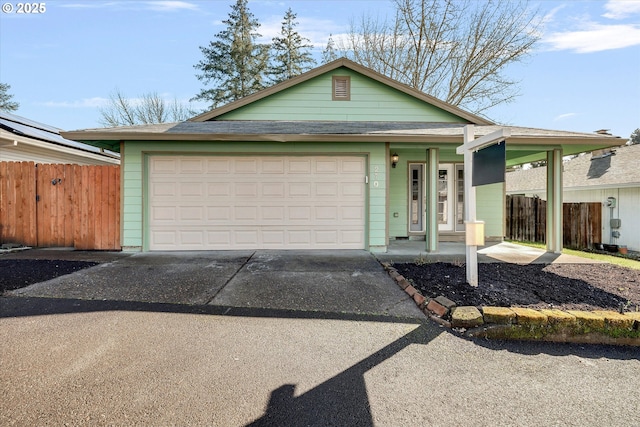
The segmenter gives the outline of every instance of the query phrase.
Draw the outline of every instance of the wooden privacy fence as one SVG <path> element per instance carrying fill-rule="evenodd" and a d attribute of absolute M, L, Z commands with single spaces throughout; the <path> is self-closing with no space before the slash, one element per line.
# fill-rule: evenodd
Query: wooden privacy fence
<path fill-rule="evenodd" d="M 506 238 L 518 241 L 528 241 L 546 243 L 546 201 L 537 198 L 521 196 L 506 196 Z M 563 246 L 570 248 L 583 249 L 592 248 L 594 243 L 601 242 L 602 232 L 602 203 L 563 203 Z"/>
<path fill-rule="evenodd" d="M 0 243 L 15 243 L 37 247 L 72 247 L 85 250 L 120 250 L 120 166 L 86 166 L 63 164 L 35 164 L 31 162 L 0 162 Z"/>

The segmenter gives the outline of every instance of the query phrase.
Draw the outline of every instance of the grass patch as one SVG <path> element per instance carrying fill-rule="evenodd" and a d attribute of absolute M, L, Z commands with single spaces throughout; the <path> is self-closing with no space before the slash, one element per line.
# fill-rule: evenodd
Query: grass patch
<path fill-rule="evenodd" d="M 564 254 L 600 261 L 632 269 L 640 270 L 640 261 L 635 260 L 622 257 L 591 252 L 582 251 L 564 248 L 562 252 Z M 506 240 L 504 240 L 510 243 L 537 248 L 543 250 L 547 248 L 544 244 L 533 242 L 525 242 Z"/>

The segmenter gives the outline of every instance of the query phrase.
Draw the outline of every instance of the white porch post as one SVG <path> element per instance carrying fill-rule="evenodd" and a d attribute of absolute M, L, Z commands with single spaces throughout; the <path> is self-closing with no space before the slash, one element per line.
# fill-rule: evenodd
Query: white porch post
<path fill-rule="evenodd" d="M 563 245 L 563 207 L 562 184 L 562 149 L 547 150 L 547 181 L 546 185 L 547 199 L 546 245 L 547 252 L 561 253 Z"/>
<path fill-rule="evenodd" d="M 439 149 L 435 148 L 430 148 L 426 150 L 426 177 L 427 184 L 425 189 L 426 193 L 426 246 L 425 250 L 428 252 L 436 252 L 438 249 L 438 230 L 437 207 L 438 168 L 439 162 Z"/>
<path fill-rule="evenodd" d="M 467 148 L 464 152 L 464 196 L 465 224 L 476 222 L 476 188 L 472 185 L 473 167 L 473 151 Z M 476 287 L 478 283 L 477 246 L 465 244 L 466 268 L 466 277 L 469 284 Z M 473 125 L 465 125 L 463 133 L 464 141 L 464 145 L 468 146 L 475 138 Z"/>

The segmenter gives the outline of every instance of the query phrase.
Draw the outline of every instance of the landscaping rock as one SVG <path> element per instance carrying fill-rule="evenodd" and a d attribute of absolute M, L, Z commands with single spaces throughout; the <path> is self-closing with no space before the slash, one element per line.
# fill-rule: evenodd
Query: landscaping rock
<path fill-rule="evenodd" d="M 632 330 L 635 322 L 633 318 L 613 311 L 596 310 L 592 313 L 603 316 L 605 319 L 605 324 L 610 328 L 616 328 L 623 329 Z"/>
<path fill-rule="evenodd" d="M 436 302 L 450 310 L 452 310 L 455 306 L 456 308 L 456 303 L 449 299 L 444 296 L 438 296 L 435 300 Z"/>
<path fill-rule="evenodd" d="M 446 317 L 448 314 L 450 310 L 446 307 L 437 302 L 438 301 L 433 299 L 431 300 L 430 300 L 426 307 L 426 310 L 442 318 Z"/>
<path fill-rule="evenodd" d="M 418 292 L 416 292 L 413 296 L 413 298 L 415 302 L 418 306 L 420 308 L 424 307 L 425 301 L 426 303 L 426 299 L 423 295 Z"/>
<path fill-rule="evenodd" d="M 485 323 L 498 324 L 512 324 L 516 323 L 516 313 L 509 308 L 503 307 L 483 307 L 482 311 Z"/>
<path fill-rule="evenodd" d="M 576 322 L 581 326 L 590 329 L 596 330 L 600 330 L 604 328 L 605 324 L 605 318 L 602 316 L 591 312 L 576 310 L 569 310 L 566 312 L 576 317 Z"/>
<path fill-rule="evenodd" d="M 547 320 L 549 324 L 561 326 L 568 326 L 572 324 L 575 324 L 576 320 L 575 316 L 561 310 L 555 309 L 542 309 L 538 311 L 547 316 Z"/>
<path fill-rule="evenodd" d="M 473 306 L 464 306 L 462 307 L 456 307 L 452 312 L 451 324 L 455 328 L 473 328 L 481 325 L 484 323 L 483 316 L 477 308 Z"/>
<path fill-rule="evenodd" d="M 406 287 L 405 286 L 404 291 L 411 297 L 412 297 L 416 294 L 417 290 L 412 286 L 410 285 Z"/>
<path fill-rule="evenodd" d="M 640 312 L 628 312 L 624 314 L 634 319 L 636 321 L 640 323 Z"/>
<path fill-rule="evenodd" d="M 511 310 L 516 314 L 516 320 L 517 324 L 522 325 L 543 325 L 547 324 L 548 320 L 546 315 L 536 310 L 528 308 L 513 307 Z"/>

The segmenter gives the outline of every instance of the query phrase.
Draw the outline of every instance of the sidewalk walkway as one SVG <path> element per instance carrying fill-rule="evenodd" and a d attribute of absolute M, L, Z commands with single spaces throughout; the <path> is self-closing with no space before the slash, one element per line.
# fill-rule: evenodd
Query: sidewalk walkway
<path fill-rule="evenodd" d="M 600 263 L 590 259 L 564 254 L 551 253 L 541 249 L 507 242 L 495 242 L 478 248 L 478 262 L 504 262 L 520 264 L 540 264 L 563 263 L 569 264 Z M 413 262 L 420 258 L 434 263 L 435 261 L 465 263 L 465 243 L 439 242 L 438 251 L 431 253 L 425 251 L 425 241 L 400 240 L 391 242 L 386 253 L 374 253 L 380 261 L 389 262 Z"/>

